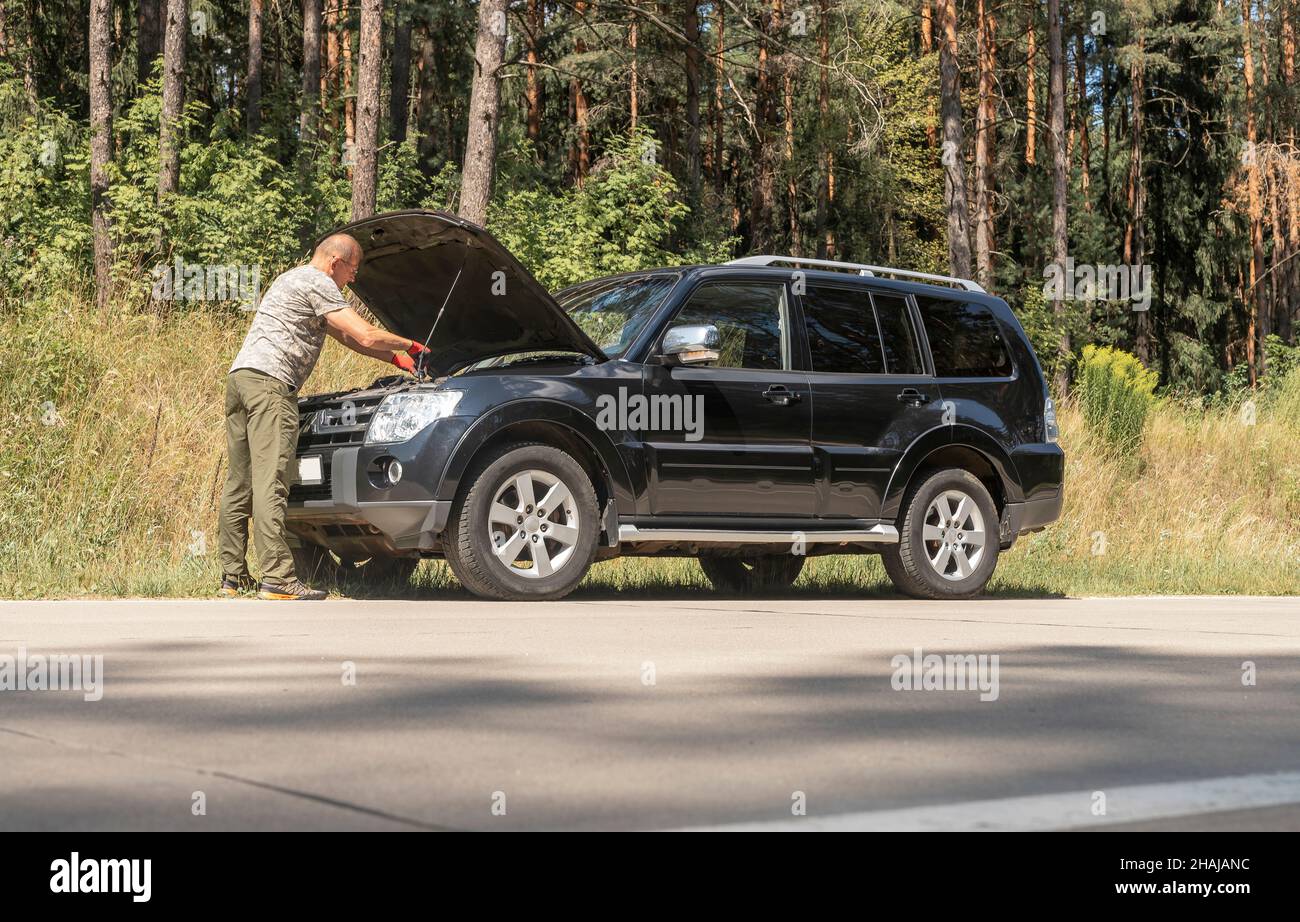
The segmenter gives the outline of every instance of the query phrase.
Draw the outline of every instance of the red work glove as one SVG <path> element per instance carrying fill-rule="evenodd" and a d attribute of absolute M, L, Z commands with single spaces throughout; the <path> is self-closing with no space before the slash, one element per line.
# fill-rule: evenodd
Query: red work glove
<path fill-rule="evenodd" d="M 418 341 L 413 341 L 406 351 L 412 358 L 417 357 L 422 353 L 428 353 L 432 351 Z"/>
<path fill-rule="evenodd" d="M 414 374 L 415 370 L 415 364 L 413 359 L 406 353 L 395 353 L 392 359 L 392 363 L 400 369 L 409 373 Z"/>

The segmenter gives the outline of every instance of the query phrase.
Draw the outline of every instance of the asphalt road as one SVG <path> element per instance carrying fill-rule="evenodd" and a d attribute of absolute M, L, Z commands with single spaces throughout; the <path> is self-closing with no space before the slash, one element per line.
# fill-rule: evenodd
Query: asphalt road
<path fill-rule="evenodd" d="M 0 602 L 0 830 L 243 829 L 802 828 L 815 829 L 972 828 L 1300 829 L 1300 600 L 1252 598 L 986 600 L 956 604 L 856 599 L 729 600 L 694 592 L 674 598 L 593 597 L 550 604 L 493 604 L 467 600 L 286 603 L 247 601 Z M 917 652 L 987 657 L 984 689 L 895 689 Z M 18 690 L 19 647 L 29 656 L 24 682 L 50 654 L 102 655 L 102 683 L 95 690 Z"/>

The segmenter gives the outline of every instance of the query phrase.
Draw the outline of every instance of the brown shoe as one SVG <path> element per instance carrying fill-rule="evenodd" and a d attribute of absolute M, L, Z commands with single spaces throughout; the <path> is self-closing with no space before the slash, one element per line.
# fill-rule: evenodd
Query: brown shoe
<path fill-rule="evenodd" d="M 324 600 L 328 594 L 324 591 L 311 588 L 296 579 L 283 583 L 272 583 L 263 581 L 257 594 L 258 598 L 264 600 Z"/>
<path fill-rule="evenodd" d="M 238 576 L 225 575 L 217 594 L 222 597 L 234 598 L 239 596 L 252 594 L 258 587 L 257 583 L 250 575 L 245 574 Z"/>

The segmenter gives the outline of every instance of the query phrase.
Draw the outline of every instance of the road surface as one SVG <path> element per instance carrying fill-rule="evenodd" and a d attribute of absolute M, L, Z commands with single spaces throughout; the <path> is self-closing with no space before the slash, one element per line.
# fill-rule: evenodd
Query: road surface
<path fill-rule="evenodd" d="M 296 603 L 167 600 L 0 602 L 0 830 L 179 829 L 967 829 L 1300 829 L 1300 600 L 1266 598 L 992 599 L 953 604 L 887 599 L 735 600 L 692 591 L 672 597 L 588 596 L 551 604 L 495 604 L 462 599 Z M 18 688 L 19 648 L 27 652 L 25 682 L 53 655 L 102 656 L 102 682 L 58 690 Z M 984 658 L 983 686 L 956 688 L 960 675 L 926 667 L 930 655 Z"/>

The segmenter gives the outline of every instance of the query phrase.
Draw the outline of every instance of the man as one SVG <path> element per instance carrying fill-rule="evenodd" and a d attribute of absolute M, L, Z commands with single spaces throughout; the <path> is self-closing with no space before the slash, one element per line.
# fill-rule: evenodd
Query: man
<path fill-rule="evenodd" d="M 284 536 L 285 509 L 296 449 L 299 421 L 296 396 L 318 359 L 327 334 L 357 352 L 390 362 L 407 372 L 414 372 L 414 357 L 427 350 L 422 344 L 387 332 L 368 323 L 348 305 L 340 290 L 354 280 L 364 254 L 356 239 L 343 233 L 326 238 L 316 249 L 310 263 L 279 275 L 262 298 L 250 329 L 228 375 L 225 401 L 228 471 L 220 513 L 220 556 L 224 574 L 219 594 L 233 596 L 258 588 L 257 598 L 279 600 L 322 600 L 327 593 L 305 586 L 295 575 L 293 558 Z M 260 586 L 250 577 L 246 561 L 250 512 L 254 521 L 261 576 Z"/>

